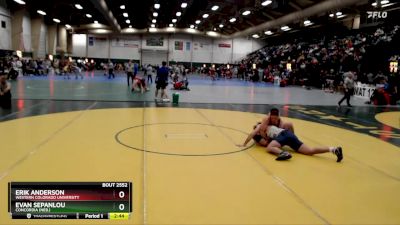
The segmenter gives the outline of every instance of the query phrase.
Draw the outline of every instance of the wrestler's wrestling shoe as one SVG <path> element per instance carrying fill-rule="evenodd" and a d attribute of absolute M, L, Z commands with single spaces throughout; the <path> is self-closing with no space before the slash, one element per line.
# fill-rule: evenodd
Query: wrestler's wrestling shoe
<path fill-rule="evenodd" d="M 339 146 L 340 147 L 336 147 L 334 150 L 334 153 L 337 157 L 337 162 L 340 162 L 343 158 L 342 148 Z"/>
<path fill-rule="evenodd" d="M 286 151 L 282 151 L 278 156 L 276 159 L 277 161 L 281 161 L 290 159 L 292 157 L 290 153 Z"/>

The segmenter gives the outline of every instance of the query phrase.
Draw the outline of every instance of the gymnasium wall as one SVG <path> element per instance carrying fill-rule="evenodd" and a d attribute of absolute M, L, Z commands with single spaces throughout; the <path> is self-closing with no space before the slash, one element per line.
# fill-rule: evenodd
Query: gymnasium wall
<path fill-rule="evenodd" d="M 11 16 L 9 10 L 8 10 L 4 7 L 1 4 L 0 7 L 0 49 L 6 50 L 10 50 L 12 49 L 11 36 Z M 5 25 L 5 27 L 1 26 L 4 25 Z"/>
<path fill-rule="evenodd" d="M 47 53 L 47 34 L 48 32 L 47 27 L 43 22 L 41 25 L 40 31 L 39 46 L 37 52 L 38 57 L 43 58 L 45 58 Z"/>
<path fill-rule="evenodd" d="M 109 51 L 109 40 L 107 36 L 90 35 L 86 36 L 89 38 L 88 45 L 88 47 L 87 56 L 91 58 L 93 57 L 96 58 L 110 58 Z M 73 45 L 73 52 L 74 50 L 75 49 Z M 75 55 L 73 54 L 72 54 L 73 56 Z"/>
<path fill-rule="evenodd" d="M 35 52 L 34 57 L 44 58 L 48 52 L 48 43 L 47 39 L 48 33 L 47 25 L 44 23 L 42 18 L 38 17 L 32 18 L 25 10 L 21 10 L 14 12 L 12 16 L 7 8 L 4 1 L 0 1 L 0 50 L 20 50 L 24 52 Z"/>
<path fill-rule="evenodd" d="M 264 42 L 254 39 L 241 38 L 229 39 L 218 39 L 200 36 L 185 34 L 164 34 L 138 35 L 125 35 L 117 36 L 85 34 L 73 34 L 73 49 L 72 56 L 79 57 L 114 59 L 130 59 L 143 61 L 147 61 L 153 57 L 158 58 L 153 60 L 156 64 L 160 64 L 162 60 L 181 62 L 208 63 L 232 63 L 243 58 L 249 53 L 261 48 L 264 46 Z"/>
<path fill-rule="evenodd" d="M 140 56 L 139 50 L 140 42 L 141 40 L 139 36 L 117 36 L 113 38 L 112 37 L 110 44 L 110 58 L 131 59 L 138 59 Z"/>
<path fill-rule="evenodd" d="M 74 56 L 79 57 L 86 57 L 87 45 L 87 35 L 85 34 L 75 34 L 72 36 L 73 48 L 73 52 Z"/>
<path fill-rule="evenodd" d="M 211 63 L 212 61 L 212 52 L 213 54 L 212 44 L 213 40 L 210 38 L 208 38 L 200 36 L 194 36 L 192 46 L 193 44 L 193 54 L 192 58 L 193 62 L 206 63 Z"/>
<path fill-rule="evenodd" d="M 34 53 L 33 56 L 39 58 L 45 58 L 47 53 L 47 36 L 48 34 L 47 25 L 44 23 L 43 18 L 38 18 L 30 19 L 31 27 L 31 51 Z"/>
<path fill-rule="evenodd" d="M 31 26 L 31 19 L 28 13 L 23 16 L 22 23 L 22 34 L 23 50 L 28 52 L 32 51 L 31 44 L 32 31 Z"/>

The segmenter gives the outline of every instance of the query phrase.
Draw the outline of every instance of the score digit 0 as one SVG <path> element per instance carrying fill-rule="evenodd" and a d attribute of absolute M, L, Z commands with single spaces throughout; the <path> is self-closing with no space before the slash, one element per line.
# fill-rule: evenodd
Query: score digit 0
<path fill-rule="evenodd" d="M 124 191 L 120 191 L 119 194 L 119 196 L 122 200 L 125 196 L 125 195 Z"/>

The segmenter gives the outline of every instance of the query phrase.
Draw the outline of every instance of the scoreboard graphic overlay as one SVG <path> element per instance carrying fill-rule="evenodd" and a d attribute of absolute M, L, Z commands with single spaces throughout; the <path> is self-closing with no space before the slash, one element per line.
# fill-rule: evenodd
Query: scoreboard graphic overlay
<path fill-rule="evenodd" d="M 9 204 L 8 211 L 13 219 L 119 219 L 129 219 L 132 212 L 132 182 L 35 182 L 10 182 L 8 190 L 9 194 Z"/>

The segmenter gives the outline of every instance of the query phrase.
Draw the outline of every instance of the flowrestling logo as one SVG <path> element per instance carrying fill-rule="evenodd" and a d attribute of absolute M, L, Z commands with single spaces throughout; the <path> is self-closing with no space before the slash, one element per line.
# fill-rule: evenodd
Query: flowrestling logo
<path fill-rule="evenodd" d="M 366 18 L 374 18 L 372 19 L 377 18 L 382 19 L 387 18 L 388 13 L 386 11 L 382 12 L 376 11 L 367 11 L 368 17 Z"/>

